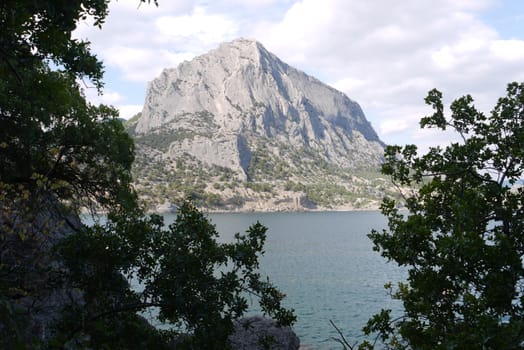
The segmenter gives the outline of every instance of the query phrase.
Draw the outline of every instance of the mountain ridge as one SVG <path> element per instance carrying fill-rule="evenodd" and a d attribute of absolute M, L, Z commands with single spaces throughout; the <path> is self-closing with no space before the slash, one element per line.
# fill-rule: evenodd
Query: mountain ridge
<path fill-rule="evenodd" d="M 143 111 L 129 128 L 137 144 L 138 164 L 135 170 L 137 188 L 149 192 L 148 197 L 153 200 L 152 187 L 176 183 L 168 193 L 198 197 L 203 194 L 212 195 L 215 204 L 203 201 L 209 207 L 221 207 L 226 210 L 244 208 L 249 201 L 288 202 L 295 209 L 346 207 L 351 200 L 312 200 L 307 187 L 337 184 L 339 192 L 350 192 L 356 183 L 350 174 L 367 172 L 377 178 L 384 145 L 366 118 L 360 106 L 341 92 L 290 66 L 268 51 L 257 40 L 239 39 L 222 45 L 208 53 L 182 63 L 175 68 L 164 69 L 160 76 L 149 83 Z M 151 178 L 152 166 L 147 164 L 147 156 L 158 164 L 153 167 L 176 174 L 165 179 L 146 183 L 142 179 Z M 191 193 L 188 176 L 201 180 L 198 193 Z M 228 198 L 240 198 L 236 205 L 229 205 Z M 271 189 L 271 191 L 254 191 L 253 187 Z M 378 200 L 379 195 L 373 195 L 373 203 Z M 173 200 L 165 197 L 167 203 Z"/>

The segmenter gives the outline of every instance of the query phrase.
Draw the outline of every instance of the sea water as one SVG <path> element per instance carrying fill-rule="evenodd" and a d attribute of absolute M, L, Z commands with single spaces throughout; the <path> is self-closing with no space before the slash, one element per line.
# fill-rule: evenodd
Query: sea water
<path fill-rule="evenodd" d="M 208 214 L 208 218 L 214 223 L 221 235 L 220 240 L 225 242 L 232 241 L 236 232 L 245 232 L 250 225 L 258 221 L 268 228 L 264 255 L 261 259 L 260 268 L 262 275 L 266 275 L 286 294 L 285 305 L 296 310 L 297 321 L 293 328 L 305 348 L 322 350 L 343 348 L 332 337 L 340 337 L 330 323 L 331 319 L 341 331 L 351 345 L 366 339 L 362 331 L 368 319 L 383 308 L 392 309 L 394 314 L 401 314 L 401 305 L 399 301 L 392 300 L 384 286 L 386 282 L 395 282 L 405 279 L 405 272 L 394 263 L 389 263 L 377 252 L 373 251 L 373 246 L 367 235 L 374 229 L 380 230 L 386 227 L 387 220 L 378 212 L 372 211 L 356 211 L 350 212 L 255 213 L 239 214 Z M 167 215 L 166 224 L 174 220 L 174 215 Z"/>

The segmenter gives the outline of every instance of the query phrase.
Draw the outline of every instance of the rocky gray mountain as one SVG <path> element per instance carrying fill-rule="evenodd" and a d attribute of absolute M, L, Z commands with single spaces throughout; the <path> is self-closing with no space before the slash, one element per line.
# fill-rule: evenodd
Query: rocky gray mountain
<path fill-rule="evenodd" d="M 158 204 L 160 198 L 169 207 L 174 195 L 190 195 L 200 200 L 205 206 L 226 209 L 251 209 L 255 210 L 321 208 L 333 208 L 378 200 L 385 191 L 377 172 L 383 152 L 383 145 L 359 105 L 344 94 L 283 62 L 255 40 L 238 39 L 232 42 L 222 44 L 216 49 L 173 68 L 165 69 L 158 78 L 149 83 L 142 113 L 127 124 L 138 145 L 137 166 L 135 170 L 137 187 L 149 200 Z"/>

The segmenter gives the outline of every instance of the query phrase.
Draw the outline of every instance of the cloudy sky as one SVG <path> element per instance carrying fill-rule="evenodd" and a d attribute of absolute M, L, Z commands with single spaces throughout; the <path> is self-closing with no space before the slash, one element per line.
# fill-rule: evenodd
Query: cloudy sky
<path fill-rule="evenodd" d="M 219 43 L 240 37 L 256 39 L 287 63 L 342 91 L 359 103 L 381 139 L 387 143 L 414 143 L 424 148 L 431 144 L 444 143 L 452 136 L 430 131 L 421 131 L 418 127 L 419 118 L 431 112 L 422 100 L 428 91 L 435 87 L 442 91 L 448 103 L 461 95 L 472 94 L 479 109 L 489 112 L 510 81 L 524 81 L 524 3 L 520 0 L 321 0 L 215 0 L 211 1 L 159 0 L 159 6 L 139 5 L 139 0 L 122 0 L 111 3 L 109 17 L 101 30 L 80 22 L 75 36 L 92 41 L 92 48 L 105 63 L 105 95 L 97 97 L 92 88 L 86 93 L 93 101 L 111 104 L 119 108 L 123 117 L 129 117 L 141 110 L 148 81 L 154 79 L 161 71 L 215 48 Z"/>

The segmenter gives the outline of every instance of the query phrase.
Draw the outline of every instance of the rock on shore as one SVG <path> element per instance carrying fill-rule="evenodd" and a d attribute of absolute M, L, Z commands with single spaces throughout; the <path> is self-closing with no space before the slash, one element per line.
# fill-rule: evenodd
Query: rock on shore
<path fill-rule="evenodd" d="M 238 320 L 235 324 L 235 332 L 229 338 L 234 350 L 262 350 L 266 349 L 279 350 L 298 350 L 300 347 L 300 342 L 298 337 L 290 327 L 279 327 L 275 321 L 261 316 L 254 316 Z"/>

